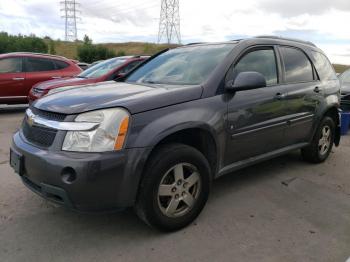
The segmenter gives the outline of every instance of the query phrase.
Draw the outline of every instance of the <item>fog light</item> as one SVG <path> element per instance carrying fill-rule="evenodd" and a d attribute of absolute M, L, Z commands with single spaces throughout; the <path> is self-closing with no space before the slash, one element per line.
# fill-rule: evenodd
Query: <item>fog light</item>
<path fill-rule="evenodd" d="M 76 179 L 77 178 L 76 173 L 74 169 L 70 167 L 67 167 L 63 169 L 61 174 L 62 180 L 64 183 L 68 184 L 72 184 Z"/>

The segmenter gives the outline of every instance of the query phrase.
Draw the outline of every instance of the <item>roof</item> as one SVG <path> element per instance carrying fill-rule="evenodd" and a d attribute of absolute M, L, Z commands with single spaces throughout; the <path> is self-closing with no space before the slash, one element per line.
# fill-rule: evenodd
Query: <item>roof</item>
<path fill-rule="evenodd" d="M 224 42 L 200 42 L 190 43 L 186 45 L 180 47 L 192 46 L 199 45 L 219 44 L 232 43 L 238 43 L 247 40 L 261 39 L 274 40 L 288 41 L 291 42 L 298 43 L 311 46 L 313 47 L 317 47 L 314 43 L 307 41 L 302 40 L 293 38 L 289 38 L 277 36 L 261 35 L 263 36 L 258 36 L 250 38 L 240 39 L 236 39 Z"/>
<path fill-rule="evenodd" d="M 62 56 L 48 54 L 42 53 L 26 52 L 12 52 L 8 53 L 0 54 L 1 55 L 24 55 L 41 56 L 54 58 L 68 60 L 71 60 L 67 58 Z"/>
<path fill-rule="evenodd" d="M 261 36 L 257 36 L 254 38 L 270 39 L 279 40 L 283 40 L 293 42 L 295 42 L 308 45 L 315 47 L 317 46 L 313 43 L 309 41 L 302 40 L 294 38 L 290 38 L 278 36 L 263 35 Z"/>

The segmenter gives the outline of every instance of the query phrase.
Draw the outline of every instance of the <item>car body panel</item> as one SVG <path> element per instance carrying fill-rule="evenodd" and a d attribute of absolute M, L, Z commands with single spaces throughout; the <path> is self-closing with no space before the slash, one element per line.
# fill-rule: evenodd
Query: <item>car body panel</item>
<path fill-rule="evenodd" d="M 34 106 L 46 111 L 58 112 L 66 114 L 75 114 L 88 111 L 105 108 L 120 107 L 124 107 L 133 114 L 162 107 L 194 100 L 199 99 L 202 93 L 202 88 L 199 86 L 184 86 L 180 88 L 170 86 L 161 86 L 157 88 L 138 84 L 118 83 L 114 81 L 105 82 L 77 87 L 58 93 L 48 95 L 34 102 Z"/>
<path fill-rule="evenodd" d="M 13 58 L 21 58 L 23 62 L 22 69 L 22 73 L 0 73 L 0 103 L 14 104 L 19 103 L 28 103 L 27 97 L 29 92 L 33 85 L 39 82 L 46 81 L 50 79 L 56 78 L 69 77 L 79 74 L 81 70 L 78 66 L 69 60 L 62 57 L 42 54 L 28 53 L 11 53 L 0 55 L 0 59 Z M 36 59 L 44 59 L 52 61 L 60 61 L 65 63 L 69 66 L 63 69 L 57 69 L 49 71 L 30 72 L 27 67 L 27 58 Z"/>

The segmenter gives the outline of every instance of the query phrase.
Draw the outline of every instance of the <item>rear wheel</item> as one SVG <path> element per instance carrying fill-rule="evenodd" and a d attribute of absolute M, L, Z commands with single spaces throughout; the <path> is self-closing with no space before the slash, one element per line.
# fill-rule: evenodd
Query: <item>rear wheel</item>
<path fill-rule="evenodd" d="M 184 227 L 193 221 L 199 214 L 203 208 L 208 198 L 210 186 L 210 168 L 207 160 L 199 151 L 186 145 L 178 144 L 171 144 L 159 148 L 151 158 L 146 168 L 135 209 L 138 216 L 148 224 L 161 230 L 166 231 L 170 231 L 177 230 Z"/>
<path fill-rule="evenodd" d="M 314 163 L 320 163 L 325 161 L 328 157 L 333 147 L 335 135 L 335 124 L 333 119 L 327 116 L 323 118 L 323 119 L 310 145 L 302 150 L 302 155 L 305 160 Z"/>

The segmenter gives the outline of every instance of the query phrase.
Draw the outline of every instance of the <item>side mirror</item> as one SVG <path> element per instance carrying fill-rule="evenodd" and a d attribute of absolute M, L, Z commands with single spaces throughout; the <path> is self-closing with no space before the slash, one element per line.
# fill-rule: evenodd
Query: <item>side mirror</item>
<path fill-rule="evenodd" d="M 231 91 L 239 91 L 256 89 L 266 87 L 266 80 L 264 76 L 260 73 L 256 72 L 242 72 L 240 73 L 239 73 L 235 79 L 235 80 L 228 81 L 226 84 L 226 90 Z"/>

